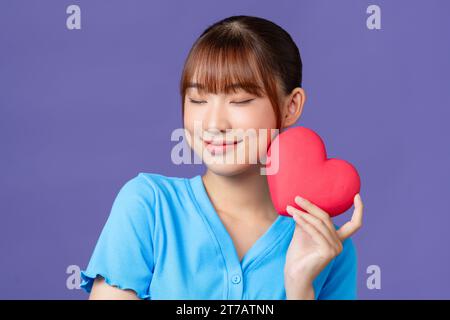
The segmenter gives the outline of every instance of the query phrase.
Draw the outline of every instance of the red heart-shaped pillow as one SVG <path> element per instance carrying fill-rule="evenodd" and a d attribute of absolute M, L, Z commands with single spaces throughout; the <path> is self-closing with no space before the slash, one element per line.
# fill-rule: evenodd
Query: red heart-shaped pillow
<path fill-rule="evenodd" d="M 286 211 L 286 206 L 290 205 L 305 211 L 293 201 L 297 195 L 310 201 L 328 213 L 331 217 L 339 215 L 349 209 L 353 204 L 353 199 L 360 189 L 360 178 L 355 168 L 349 163 L 343 160 L 334 158 L 328 159 L 326 153 L 325 145 L 319 135 L 310 129 L 298 126 L 287 130 L 279 134 L 269 145 L 267 154 L 266 171 L 272 201 L 278 214 L 291 217 Z"/>

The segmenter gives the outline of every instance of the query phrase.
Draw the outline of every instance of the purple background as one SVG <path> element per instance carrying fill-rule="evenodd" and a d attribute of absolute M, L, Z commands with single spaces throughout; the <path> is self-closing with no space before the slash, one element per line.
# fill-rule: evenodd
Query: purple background
<path fill-rule="evenodd" d="M 256 15 L 272 20 L 287 30 L 299 46 L 304 64 L 304 87 L 308 96 L 303 115 L 298 123 L 317 131 L 326 143 L 329 156 L 347 159 L 358 168 L 362 179 L 361 193 L 365 206 L 364 227 L 354 238 L 359 254 L 359 298 L 364 299 L 450 299 L 450 213 L 448 208 L 450 169 L 449 125 L 450 113 L 450 3 L 446 1 L 180 1 L 34 1 L 2 0 L 0 4 L 0 255 L 0 299 L 86 299 L 84 291 L 66 289 L 66 267 L 73 264 L 85 267 L 119 188 L 140 171 L 187 177 L 204 172 L 201 165 L 175 166 L 170 159 L 172 129 L 182 126 L 178 88 L 182 65 L 193 42 L 208 24 L 234 14 Z M 382 11 L 382 30 L 368 30 L 366 26 L 368 4 L 379 4 Z M 81 6 L 82 30 L 66 29 L 66 9 L 71 3 Z M 366 267 L 374 264 L 381 267 L 381 290 L 369 290 L 366 286 Z M 350 211 L 335 220 L 339 224 L 350 217 Z"/>

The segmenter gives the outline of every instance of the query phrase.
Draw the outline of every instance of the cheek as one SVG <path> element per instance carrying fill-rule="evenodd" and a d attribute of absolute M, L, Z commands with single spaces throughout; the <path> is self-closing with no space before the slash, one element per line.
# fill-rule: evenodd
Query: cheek
<path fill-rule="evenodd" d="M 202 113 L 197 110 L 194 109 L 196 108 L 185 108 L 184 113 L 184 117 L 183 121 L 184 127 L 187 131 L 188 130 L 193 133 L 195 128 L 196 123 L 202 123 L 203 117 Z"/>
<path fill-rule="evenodd" d="M 247 136 L 245 147 L 247 154 L 251 154 L 260 158 L 262 156 L 266 154 L 269 145 L 272 138 L 276 133 L 276 118 L 275 113 L 270 103 L 256 106 L 254 108 L 243 109 L 236 115 L 235 119 L 234 126 L 247 130 L 252 133 Z M 257 145 L 257 149 L 253 148 Z"/>
<path fill-rule="evenodd" d="M 250 107 L 244 107 L 241 109 L 236 111 L 233 118 L 234 127 L 246 129 L 274 128 L 276 127 L 276 118 L 275 113 L 270 103 L 265 104 L 260 104 Z"/>
<path fill-rule="evenodd" d="M 183 121 L 185 136 L 189 146 L 192 148 L 194 144 L 193 137 L 194 139 L 195 129 L 196 117 L 194 113 L 188 108 L 187 107 L 184 111 L 184 117 Z"/>

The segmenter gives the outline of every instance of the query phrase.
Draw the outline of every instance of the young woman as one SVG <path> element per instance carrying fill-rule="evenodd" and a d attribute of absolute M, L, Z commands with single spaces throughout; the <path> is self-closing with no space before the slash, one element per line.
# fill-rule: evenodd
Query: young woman
<path fill-rule="evenodd" d="M 355 196 L 353 218 L 340 228 L 333 224 L 328 214 L 307 200 L 296 197 L 295 201 L 303 211 L 293 207 L 286 208 L 292 217 L 278 215 L 271 201 L 266 176 L 261 174 L 262 159 L 267 151 L 267 143 L 274 135 L 263 135 L 264 130 L 277 129 L 282 130 L 296 123 L 302 112 L 306 96 L 302 87 L 302 64 L 299 51 L 289 34 L 279 26 L 267 20 L 249 16 L 233 16 L 218 22 L 207 28 L 194 44 L 186 60 L 181 79 L 182 112 L 187 143 L 206 164 L 206 174 L 188 178 L 169 177 L 154 173 L 140 173 L 122 186 L 113 204 L 109 218 L 102 231 L 88 266 L 82 273 L 82 287 L 90 293 L 90 299 L 356 299 L 357 258 L 354 245 L 350 237 L 361 227 L 363 205 L 359 194 Z M 225 161 L 224 155 L 243 156 L 245 161 Z M 256 135 L 243 134 L 254 128 Z M 258 161 L 249 161 L 254 156 Z"/>

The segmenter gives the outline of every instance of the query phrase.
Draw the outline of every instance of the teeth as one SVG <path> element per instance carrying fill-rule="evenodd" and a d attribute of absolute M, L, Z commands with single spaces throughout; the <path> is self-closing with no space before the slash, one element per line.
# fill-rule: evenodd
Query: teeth
<path fill-rule="evenodd" d="M 231 143 L 225 142 L 227 143 L 213 143 L 213 145 L 220 145 L 218 146 L 222 145 L 225 145 L 234 144 L 234 142 L 229 142 Z"/>
<path fill-rule="evenodd" d="M 206 143 L 218 146 L 225 145 L 229 145 L 238 143 L 238 141 L 226 142 L 217 142 L 205 141 Z"/>

